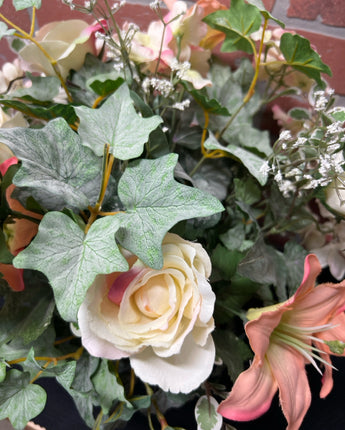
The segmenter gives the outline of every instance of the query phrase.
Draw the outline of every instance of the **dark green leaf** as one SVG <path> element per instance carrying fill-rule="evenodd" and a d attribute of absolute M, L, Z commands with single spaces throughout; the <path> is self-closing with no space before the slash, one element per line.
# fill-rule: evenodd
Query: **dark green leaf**
<path fill-rule="evenodd" d="M 221 10 L 208 15 L 203 20 L 211 27 L 225 33 L 225 40 L 221 48 L 222 51 L 231 52 L 239 50 L 249 53 L 253 53 L 253 43 L 250 38 L 250 34 L 260 29 L 262 18 L 261 14 L 258 8 L 250 4 L 245 3 L 244 0 L 232 0 L 230 10 Z"/>
<path fill-rule="evenodd" d="M 54 308 L 54 301 L 49 287 L 44 280 L 40 280 L 35 276 L 31 281 L 29 273 L 29 277 L 25 277 L 26 289 L 21 292 L 15 292 L 9 291 L 5 296 L 5 302 L 0 312 L 0 344 L 5 343 L 16 337 L 21 339 L 27 344 L 33 341 L 40 336 L 49 324 L 51 319 Z"/>
<path fill-rule="evenodd" d="M 332 77 L 332 73 L 329 67 L 321 61 L 320 55 L 311 48 L 309 40 L 297 34 L 285 33 L 281 36 L 280 44 L 280 48 L 285 58 L 288 65 L 314 79 L 320 86 L 324 85 L 321 79 L 321 73 L 325 73 Z"/>

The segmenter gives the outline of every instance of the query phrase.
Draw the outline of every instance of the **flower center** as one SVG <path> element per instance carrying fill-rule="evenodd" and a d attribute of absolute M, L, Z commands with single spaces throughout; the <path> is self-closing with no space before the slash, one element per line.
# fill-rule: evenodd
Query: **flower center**
<path fill-rule="evenodd" d="M 322 355 L 327 353 L 316 346 L 315 343 L 328 344 L 324 340 L 320 339 L 313 334 L 323 332 L 335 327 L 333 324 L 326 324 L 321 326 L 309 327 L 297 327 L 290 324 L 281 322 L 274 330 L 271 335 L 271 339 L 282 342 L 287 345 L 293 348 L 301 354 L 315 367 L 318 372 L 322 375 L 321 371 L 317 364 L 316 360 L 335 369 L 335 367 L 321 357 Z"/>

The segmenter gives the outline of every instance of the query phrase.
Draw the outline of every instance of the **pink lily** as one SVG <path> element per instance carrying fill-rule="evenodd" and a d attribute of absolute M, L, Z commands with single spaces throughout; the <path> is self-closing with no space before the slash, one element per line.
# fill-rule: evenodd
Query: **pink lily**
<path fill-rule="evenodd" d="M 219 406 L 218 412 L 226 418 L 238 421 L 249 421 L 261 416 L 269 409 L 273 397 L 278 389 L 282 409 L 288 423 L 287 430 L 298 430 L 310 405 L 311 395 L 304 364 L 312 363 L 321 374 L 315 359 L 325 364 L 320 395 L 321 399 L 328 395 L 333 386 L 332 369 L 330 354 L 340 355 L 344 356 L 345 326 L 345 281 L 338 284 L 326 283 L 315 286 L 315 281 L 321 270 L 321 266 L 315 254 L 309 254 L 305 260 L 303 281 L 294 295 L 286 302 L 260 309 L 250 309 L 247 315 L 249 322 L 244 326 L 255 356 L 250 368 L 240 374 L 234 385 L 230 394 Z M 337 345 L 340 349 L 336 350 Z"/>

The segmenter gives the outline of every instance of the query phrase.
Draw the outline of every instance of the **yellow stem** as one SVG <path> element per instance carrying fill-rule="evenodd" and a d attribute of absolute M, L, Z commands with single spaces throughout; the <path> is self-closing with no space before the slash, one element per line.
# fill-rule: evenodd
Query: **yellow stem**
<path fill-rule="evenodd" d="M 60 361 L 65 360 L 69 358 L 74 358 L 72 359 L 78 360 L 80 357 L 82 353 L 84 348 L 82 347 L 81 346 L 78 350 L 73 353 L 70 353 L 62 356 L 56 357 L 39 356 L 34 358 L 37 361 L 43 361 L 54 362 L 55 365 L 58 361 Z M 11 365 L 23 362 L 28 358 L 26 357 L 22 357 L 14 360 L 8 361 L 8 364 Z"/>
<path fill-rule="evenodd" d="M 103 101 L 106 96 L 104 95 L 102 95 L 97 98 L 95 100 L 92 106 L 93 109 L 97 108 L 98 105 Z"/>
<path fill-rule="evenodd" d="M 32 12 L 32 16 L 30 32 L 30 37 L 33 37 L 35 26 L 36 11 L 36 7 L 34 6 L 33 5 Z"/>
<path fill-rule="evenodd" d="M 0 13 L 0 18 L 10 26 L 18 32 L 24 36 L 24 38 L 30 41 L 36 45 L 37 47 L 49 61 L 55 73 L 59 79 L 62 86 L 63 87 L 66 94 L 69 102 L 72 102 L 72 98 L 67 88 L 63 78 L 58 68 L 57 62 L 51 57 L 47 51 L 43 48 L 39 42 L 34 39 L 32 35 L 19 27 Z"/>
<path fill-rule="evenodd" d="M 105 166 L 103 172 L 102 183 L 100 193 L 97 201 L 94 207 L 89 207 L 90 212 L 90 216 L 84 231 L 85 235 L 86 235 L 94 221 L 96 220 L 101 211 L 101 207 L 103 202 L 106 191 L 110 177 L 113 164 L 115 159 L 113 155 L 109 153 L 110 144 L 107 144 L 105 148 Z"/>
<path fill-rule="evenodd" d="M 262 51 L 263 50 L 264 40 L 266 30 L 268 23 L 268 17 L 265 17 L 262 34 L 260 42 L 259 50 L 256 56 L 255 55 L 256 62 L 255 73 L 249 89 L 243 101 L 246 104 L 254 94 L 255 92 L 255 88 L 259 73 L 260 64 Z"/>

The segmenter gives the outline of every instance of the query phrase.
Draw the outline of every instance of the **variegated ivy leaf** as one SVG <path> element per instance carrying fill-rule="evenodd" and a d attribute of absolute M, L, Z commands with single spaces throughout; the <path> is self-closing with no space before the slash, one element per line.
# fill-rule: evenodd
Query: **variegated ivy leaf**
<path fill-rule="evenodd" d="M 38 234 L 27 248 L 22 251 L 13 261 L 14 267 L 38 270 L 46 275 L 53 289 L 57 307 L 62 317 L 68 321 L 76 321 L 77 312 L 84 298 L 88 288 L 94 280 L 97 274 L 107 274 L 116 271 L 124 271 L 128 269 L 128 265 L 117 246 L 115 240 L 115 234 L 120 225 L 120 217 L 109 216 L 96 220 L 92 225 L 86 235 L 79 225 L 68 216 L 59 212 L 49 212 L 43 218 L 40 224 Z"/>
<path fill-rule="evenodd" d="M 222 426 L 223 420 L 222 416 L 217 412 L 218 403 L 213 397 L 204 395 L 199 398 L 196 404 L 195 409 L 195 416 L 197 424 L 197 430 L 220 430 Z"/>
<path fill-rule="evenodd" d="M 239 50 L 252 54 L 253 52 L 253 43 L 249 36 L 254 32 L 260 29 L 262 18 L 260 11 L 256 6 L 245 3 L 244 0 L 232 0 L 231 3 L 230 9 L 217 11 L 207 16 L 203 19 L 209 26 L 224 33 L 225 37 L 221 50 L 225 52 L 231 52 Z"/>
<path fill-rule="evenodd" d="M 309 40 L 297 34 L 285 33 L 281 36 L 280 44 L 280 48 L 286 60 L 288 65 L 301 72 L 313 79 L 321 86 L 325 86 L 321 79 L 321 73 L 325 73 L 332 77 L 332 73 L 329 67 L 321 61 L 320 55 L 311 48 Z"/>
<path fill-rule="evenodd" d="M 157 128 L 162 121 L 160 117 L 156 115 L 149 118 L 143 118 L 136 113 L 127 85 L 123 84 L 115 93 L 108 98 L 100 108 L 96 109 L 92 109 L 85 106 L 80 106 L 75 108 L 80 120 L 79 133 L 82 139 L 84 145 L 90 148 L 100 157 L 103 153 L 104 144 L 109 144 L 111 153 L 117 158 L 122 160 L 126 160 L 138 157 L 142 154 L 144 145 L 148 140 L 150 133 Z"/>
<path fill-rule="evenodd" d="M 0 24 L 0 41 L 3 37 L 8 36 L 9 36 L 15 33 L 15 30 L 13 29 L 9 29 L 6 23 L 5 23 L 1 21 Z M 1 8 L 1 3 L 0 6 Z"/>
<path fill-rule="evenodd" d="M 261 185 L 265 185 L 268 178 L 268 174 L 265 168 L 265 160 L 261 158 L 252 152 L 242 147 L 238 146 L 234 144 L 230 144 L 226 147 L 220 144 L 211 132 L 209 136 L 205 143 L 205 148 L 211 150 L 220 150 L 224 151 L 230 155 L 230 157 L 235 159 L 240 162 L 246 167 L 253 177 L 255 177 Z"/>
<path fill-rule="evenodd" d="M 64 119 L 59 118 L 49 122 L 43 129 L 20 128 L 0 129 L 0 141 L 7 144 L 22 164 L 13 181 L 18 187 L 26 187 L 27 191 L 45 208 L 51 210 L 60 210 L 66 207 L 84 209 L 96 202 L 101 184 L 102 164 L 102 159 L 98 157 L 88 148 L 82 146 L 79 136 L 72 130 Z"/>
<path fill-rule="evenodd" d="M 14 8 L 15 6 L 16 11 L 22 10 L 31 7 L 40 8 L 41 6 L 41 0 L 12 0 L 13 2 Z"/>
<path fill-rule="evenodd" d="M 5 380 L 1 385 L 0 392 L 0 420 L 8 418 L 13 426 L 15 430 L 22 430 L 30 420 L 37 416 L 44 408 L 47 396 L 45 390 L 39 385 L 30 383 L 30 374 L 27 372 L 22 372 L 16 369 L 13 369 L 9 371 Z"/>
<path fill-rule="evenodd" d="M 161 250 L 161 243 L 167 231 L 179 221 L 196 217 L 208 216 L 220 212 L 224 209 L 218 199 L 198 189 L 183 185 L 174 180 L 174 171 L 178 155 L 170 154 L 158 159 L 152 160 L 136 160 L 129 165 L 119 182 L 118 191 L 119 197 L 126 209 L 122 222 L 123 228 L 119 230 L 117 237 L 123 246 L 135 254 L 146 264 L 153 268 L 158 269 L 162 268 L 163 260 Z"/>

